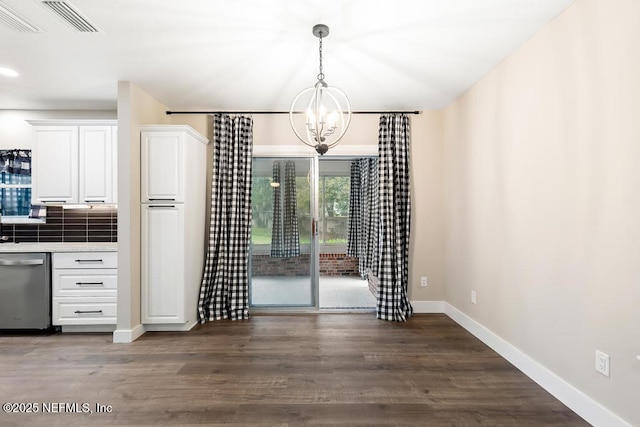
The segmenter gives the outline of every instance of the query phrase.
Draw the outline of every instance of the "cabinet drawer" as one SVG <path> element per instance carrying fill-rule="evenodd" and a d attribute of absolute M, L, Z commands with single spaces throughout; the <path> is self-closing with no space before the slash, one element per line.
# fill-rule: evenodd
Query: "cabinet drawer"
<path fill-rule="evenodd" d="M 53 275 L 53 297 L 69 296 L 115 297 L 117 292 L 117 270 L 111 269 L 55 269 Z"/>
<path fill-rule="evenodd" d="M 53 253 L 53 269 L 65 269 L 74 268 L 91 269 L 96 268 L 100 269 L 109 268 L 117 268 L 117 252 L 71 252 L 67 253 Z"/>
<path fill-rule="evenodd" d="M 86 325 L 109 324 L 116 324 L 117 307 L 116 298 L 69 299 L 53 298 L 52 305 L 52 323 L 55 325 Z"/>

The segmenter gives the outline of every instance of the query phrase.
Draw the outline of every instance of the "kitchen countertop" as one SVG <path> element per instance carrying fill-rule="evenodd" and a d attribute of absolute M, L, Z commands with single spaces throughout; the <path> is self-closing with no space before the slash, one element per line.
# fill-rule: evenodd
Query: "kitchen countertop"
<path fill-rule="evenodd" d="M 117 252 L 117 243 L 97 242 L 90 242 L 86 243 L 4 243 L 0 244 L 0 253 L 53 252 Z"/>

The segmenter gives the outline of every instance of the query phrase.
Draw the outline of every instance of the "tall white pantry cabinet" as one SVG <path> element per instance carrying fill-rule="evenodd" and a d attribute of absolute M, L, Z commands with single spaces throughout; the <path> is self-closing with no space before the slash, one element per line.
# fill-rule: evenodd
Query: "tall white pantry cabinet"
<path fill-rule="evenodd" d="M 159 125 L 141 127 L 141 202 L 142 300 L 141 315 L 145 330 L 189 330 L 197 323 L 197 306 L 204 265 L 206 239 L 205 224 L 206 200 L 206 147 L 209 141 L 189 126 L 173 125 Z"/>

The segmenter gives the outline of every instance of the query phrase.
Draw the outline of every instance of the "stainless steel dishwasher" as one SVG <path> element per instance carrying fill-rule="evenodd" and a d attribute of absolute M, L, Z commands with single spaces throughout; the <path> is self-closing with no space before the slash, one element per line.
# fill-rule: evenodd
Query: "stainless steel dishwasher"
<path fill-rule="evenodd" d="M 48 329 L 51 324 L 51 284 L 50 253 L 0 253 L 0 329 Z"/>

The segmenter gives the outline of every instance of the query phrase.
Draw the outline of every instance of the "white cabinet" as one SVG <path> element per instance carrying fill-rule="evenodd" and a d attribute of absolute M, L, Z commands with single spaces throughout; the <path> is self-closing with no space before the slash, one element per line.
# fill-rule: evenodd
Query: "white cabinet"
<path fill-rule="evenodd" d="M 185 272 L 184 255 L 184 235 L 185 231 L 184 212 L 184 205 L 142 205 L 142 230 L 141 234 L 142 242 L 142 283 L 145 284 L 143 293 L 142 318 L 142 323 L 185 323 L 185 295 L 184 276 Z"/>
<path fill-rule="evenodd" d="M 113 151 L 114 141 L 113 134 L 114 130 L 112 126 L 79 126 L 79 195 L 78 202 L 83 203 L 114 203 L 113 192 L 113 174 L 118 172 L 113 170 Z"/>
<path fill-rule="evenodd" d="M 188 330 L 197 323 L 197 307 L 204 264 L 206 195 L 206 146 L 208 140 L 188 126 L 169 126 L 144 126 L 141 133 L 141 250 L 142 254 L 141 269 L 141 318 L 146 330 Z"/>
<path fill-rule="evenodd" d="M 82 125 L 65 122 L 43 125 L 39 122 L 30 121 L 34 125 L 35 137 L 33 152 L 33 175 L 32 204 L 116 204 L 117 200 L 115 191 L 117 175 L 116 161 L 117 149 L 117 127 L 112 124 L 88 124 Z"/>
<path fill-rule="evenodd" d="M 117 299 L 117 252 L 74 252 L 72 253 L 53 253 L 52 258 L 52 324 L 65 327 L 74 326 L 116 325 Z"/>
<path fill-rule="evenodd" d="M 141 178 L 141 198 L 143 203 L 164 201 L 173 202 L 184 202 L 184 142 L 186 135 L 181 132 L 143 132 L 141 143 L 141 168 L 143 172 Z"/>
<path fill-rule="evenodd" d="M 32 170 L 32 203 L 36 204 L 49 203 L 77 203 L 78 197 L 78 126 L 41 126 L 35 128 L 35 139 L 32 156 L 33 163 Z"/>

